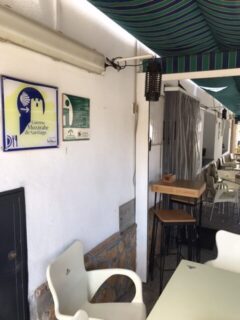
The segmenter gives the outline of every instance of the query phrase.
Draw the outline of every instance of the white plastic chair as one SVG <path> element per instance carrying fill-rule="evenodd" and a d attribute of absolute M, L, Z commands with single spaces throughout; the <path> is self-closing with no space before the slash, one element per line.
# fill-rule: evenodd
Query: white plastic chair
<path fill-rule="evenodd" d="M 214 197 L 211 213 L 210 220 L 211 222 L 214 212 L 215 206 L 217 203 L 222 204 L 222 209 L 224 215 L 225 204 L 228 203 L 232 203 L 236 206 L 238 215 L 239 217 L 239 197 L 238 190 L 232 189 L 219 189 L 215 191 L 217 192 L 216 193 Z"/>
<path fill-rule="evenodd" d="M 53 297 L 56 318 L 60 320 L 136 320 L 146 320 L 146 312 L 142 297 L 142 284 L 140 279 L 137 274 L 133 271 L 125 269 L 105 269 L 90 271 L 87 272 L 84 265 L 83 247 L 80 241 L 76 241 L 51 264 L 47 267 L 47 279 L 49 287 Z M 89 302 L 96 292 L 99 287 L 111 276 L 116 274 L 120 275 L 124 275 L 132 279 L 136 289 L 135 296 L 130 303 L 91 303 Z"/>
<path fill-rule="evenodd" d="M 231 160 L 231 155 L 230 157 L 230 161 L 226 161 L 225 158 L 225 157 L 220 158 L 220 167 L 223 169 L 234 169 L 239 163 L 235 160 Z"/>
<path fill-rule="evenodd" d="M 226 169 L 232 170 L 237 169 L 239 166 L 239 162 L 226 162 L 220 167 L 223 169 L 228 170 Z"/>
<path fill-rule="evenodd" d="M 207 265 L 210 265 L 217 268 L 223 269 L 234 272 L 240 273 L 240 235 L 221 230 L 216 233 L 216 243 L 218 251 L 218 255 L 216 259 L 206 262 Z"/>

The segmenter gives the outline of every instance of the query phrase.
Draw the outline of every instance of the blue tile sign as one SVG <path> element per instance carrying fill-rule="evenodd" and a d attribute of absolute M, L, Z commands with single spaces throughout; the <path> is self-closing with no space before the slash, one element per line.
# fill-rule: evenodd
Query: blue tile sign
<path fill-rule="evenodd" d="M 58 146 L 58 105 L 58 88 L 42 84 L 30 82 L 5 76 L 2 76 L 1 80 L 2 92 L 3 136 L 3 151 L 13 151 L 29 149 L 44 148 L 52 148 Z"/>

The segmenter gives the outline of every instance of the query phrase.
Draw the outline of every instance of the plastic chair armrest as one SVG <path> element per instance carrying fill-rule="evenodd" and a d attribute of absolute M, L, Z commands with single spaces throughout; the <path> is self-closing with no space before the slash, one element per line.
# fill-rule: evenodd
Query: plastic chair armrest
<path fill-rule="evenodd" d="M 213 259 L 213 260 L 206 261 L 204 264 L 211 266 L 214 266 L 214 264 L 217 259 Z"/>
<path fill-rule="evenodd" d="M 89 298 L 91 299 L 101 285 L 110 277 L 114 275 L 124 275 L 130 278 L 133 282 L 136 290 L 135 295 L 132 301 L 134 303 L 143 303 L 142 292 L 142 283 L 140 278 L 135 272 L 131 270 L 118 268 L 113 268 L 115 269 L 102 269 L 90 271 L 87 272 L 88 277 L 89 289 Z"/>
<path fill-rule="evenodd" d="M 83 310 L 79 310 L 72 316 L 65 315 L 60 313 L 56 314 L 57 319 L 62 320 L 102 320 L 104 319 L 96 318 L 89 317 L 91 318 L 89 318 L 87 313 Z"/>
<path fill-rule="evenodd" d="M 83 310 L 79 310 L 72 316 L 73 315 L 68 315 L 62 314 L 56 310 L 55 309 L 55 314 L 57 319 L 60 320 L 89 320 L 87 313 Z"/>

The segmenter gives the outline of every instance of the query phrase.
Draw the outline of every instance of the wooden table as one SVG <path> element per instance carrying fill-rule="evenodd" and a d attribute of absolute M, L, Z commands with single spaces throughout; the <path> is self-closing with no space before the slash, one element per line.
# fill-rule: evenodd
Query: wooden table
<path fill-rule="evenodd" d="M 176 181 L 172 183 L 168 183 L 161 181 L 152 184 L 151 187 L 151 191 L 155 192 L 156 193 L 160 193 L 164 194 L 182 196 L 194 198 L 200 198 L 206 188 L 206 184 L 205 183 L 200 181 L 182 180 L 176 180 Z"/>
<path fill-rule="evenodd" d="M 213 267 L 192 262 L 186 260 L 182 260 L 166 287 L 162 294 L 159 298 L 148 317 L 147 320 L 233 320 L 240 320 L 240 305 L 239 301 L 240 291 L 240 274 L 218 269 Z"/>
<path fill-rule="evenodd" d="M 197 199 L 201 198 L 206 188 L 206 183 L 198 180 L 176 180 L 176 181 L 172 183 L 168 183 L 161 181 L 152 184 L 151 187 L 151 191 L 155 192 L 155 207 L 156 209 L 157 199 L 157 194 L 159 193 L 167 195 L 171 195 L 187 197 L 192 198 L 197 200 Z M 198 225 L 201 229 L 202 221 L 202 199 L 201 199 L 199 208 L 199 212 Z M 201 253 L 200 242 L 197 247 L 197 261 L 200 261 L 200 255 Z M 152 263 L 151 261 L 149 268 L 150 271 L 152 267 Z M 152 248 L 151 250 L 151 256 L 153 253 L 152 254 L 153 249 Z M 153 223 L 153 228 L 154 226 L 154 221 Z"/>
<path fill-rule="evenodd" d="M 155 206 L 156 208 L 157 197 L 157 193 L 163 193 L 161 194 L 180 196 L 198 199 L 201 197 L 204 192 L 206 188 L 206 183 L 201 181 L 195 180 L 197 181 L 187 180 L 176 180 L 176 181 L 172 183 L 168 183 L 164 182 L 161 180 L 161 181 L 151 184 L 151 191 L 155 192 Z M 199 224 L 201 227 L 202 213 L 202 201 L 200 202 L 199 219 Z"/>

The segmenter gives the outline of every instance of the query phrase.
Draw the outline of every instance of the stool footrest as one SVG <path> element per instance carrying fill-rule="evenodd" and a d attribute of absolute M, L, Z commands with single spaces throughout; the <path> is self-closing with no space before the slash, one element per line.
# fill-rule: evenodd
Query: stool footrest
<path fill-rule="evenodd" d="M 170 199 L 170 201 L 179 203 L 187 205 L 191 205 L 194 206 L 198 204 L 198 199 L 186 197 L 178 196 L 172 196 Z"/>
<path fill-rule="evenodd" d="M 158 220 L 163 223 L 166 224 L 181 224 L 196 223 L 196 219 L 192 217 L 189 213 L 187 213 L 183 210 L 178 209 L 174 210 L 167 210 L 161 209 L 154 212 Z"/>

